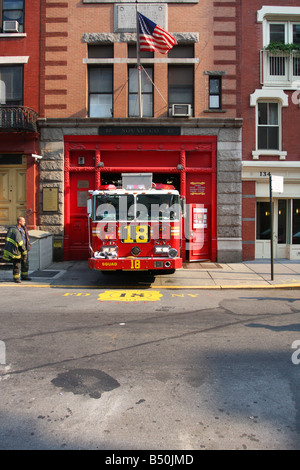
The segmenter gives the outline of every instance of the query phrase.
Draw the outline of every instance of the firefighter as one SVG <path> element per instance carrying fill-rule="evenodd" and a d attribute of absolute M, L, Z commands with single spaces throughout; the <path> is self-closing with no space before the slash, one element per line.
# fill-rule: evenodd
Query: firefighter
<path fill-rule="evenodd" d="M 32 280 L 28 275 L 29 264 L 28 257 L 28 252 L 30 251 L 31 245 L 30 243 L 27 229 L 25 225 L 25 218 L 21 216 L 17 218 L 17 226 L 10 227 L 6 235 L 3 259 L 9 261 L 13 263 L 13 278 L 14 282 L 19 283 L 23 280 Z"/>

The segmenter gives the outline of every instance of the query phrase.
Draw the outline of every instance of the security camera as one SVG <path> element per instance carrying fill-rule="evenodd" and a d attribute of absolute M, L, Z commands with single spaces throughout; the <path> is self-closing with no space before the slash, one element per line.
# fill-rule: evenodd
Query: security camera
<path fill-rule="evenodd" d="M 35 154 L 32 154 L 31 156 L 36 159 L 42 159 L 43 157 L 43 156 Z"/>

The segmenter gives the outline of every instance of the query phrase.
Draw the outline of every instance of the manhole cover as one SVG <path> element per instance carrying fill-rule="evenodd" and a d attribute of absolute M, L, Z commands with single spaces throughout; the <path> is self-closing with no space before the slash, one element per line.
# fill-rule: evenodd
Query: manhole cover
<path fill-rule="evenodd" d="M 75 369 L 64 373 L 59 374 L 56 378 L 51 381 L 54 385 L 63 389 L 64 391 L 82 395 L 88 395 L 92 398 L 99 399 L 104 391 L 105 392 L 110 391 L 120 386 L 119 382 L 107 374 L 102 371 L 94 369 Z"/>

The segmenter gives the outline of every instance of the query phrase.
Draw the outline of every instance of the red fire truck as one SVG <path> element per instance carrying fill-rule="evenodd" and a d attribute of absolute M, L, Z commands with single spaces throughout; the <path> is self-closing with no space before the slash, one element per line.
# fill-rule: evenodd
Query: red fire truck
<path fill-rule="evenodd" d="M 180 255 L 183 205 L 179 193 L 172 185 L 156 184 L 152 183 L 152 173 L 124 173 L 122 177 L 122 185 L 120 189 L 113 185 L 100 186 L 99 190 L 89 191 L 88 209 L 89 231 L 89 246 L 90 250 L 89 267 L 94 270 L 109 271 L 150 271 L 173 272 L 182 266 L 182 259 Z"/>

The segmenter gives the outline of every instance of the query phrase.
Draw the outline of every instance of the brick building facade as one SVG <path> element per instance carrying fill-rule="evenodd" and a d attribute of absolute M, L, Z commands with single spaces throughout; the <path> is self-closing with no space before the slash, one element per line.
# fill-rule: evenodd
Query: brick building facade
<path fill-rule="evenodd" d="M 37 118 L 39 114 L 39 92 L 40 88 L 39 73 L 40 68 L 39 45 L 40 35 L 39 20 L 40 4 L 39 0 L 8 2 L 4 1 L 0 2 L 0 226 L 5 226 L 15 223 L 17 216 L 22 214 L 26 217 L 29 228 L 35 228 L 38 224 L 38 201 L 39 189 L 38 176 L 39 168 L 36 160 L 32 155 L 38 154 L 39 142 L 39 135 L 37 125 Z"/>
<path fill-rule="evenodd" d="M 212 259 L 220 261 L 240 261 L 242 256 L 241 220 L 242 216 L 242 188 L 241 177 L 242 143 L 242 121 L 240 117 L 241 98 L 238 84 L 240 75 L 239 30 L 240 1 L 203 1 L 144 3 L 80 0 L 60 1 L 41 1 L 41 37 L 40 152 L 43 157 L 40 163 L 40 228 L 55 233 L 55 254 L 57 258 L 77 256 L 87 256 L 78 248 L 86 245 L 85 220 L 82 209 L 76 205 L 76 197 L 83 190 L 119 178 L 122 171 L 150 168 L 156 181 L 170 181 L 183 192 L 187 202 L 203 204 L 209 220 L 207 236 L 211 239 L 210 251 L 199 255 L 199 259 Z M 135 16 L 136 4 L 141 12 L 173 34 L 178 43 L 167 55 L 142 53 L 141 60 L 143 68 L 143 118 L 139 117 L 136 106 L 137 87 L 136 76 L 136 29 Z M 43 198 L 47 189 L 57 193 L 57 205 L 46 211 Z M 177 115 L 175 104 L 184 105 L 184 115 Z M 196 190 L 196 183 L 200 183 L 203 192 Z M 184 253 L 184 258 L 189 259 L 189 253 Z"/>
<path fill-rule="evenodd" d="M 269 173 L 274 177 L 281 176 L 284 180 L 283 192 L 274 191 L 273 198 L 274 226 L 274 257 L 279 258 L 299 259 L 300 230 L 299 183 L 300 173 L 298 135 L 300 123 L 299 102 L 300 68 L 299 52 L 300 36 L 300 2 L 296 0 L 283 2 L 277 1 L 254 1 L 241 3 L 242 51 L 242 76 L 241 80 L 243 129 L 243 212 L 242 216 L 243 236 L 243 259 L 270 258 L 270 230 Z"/>

